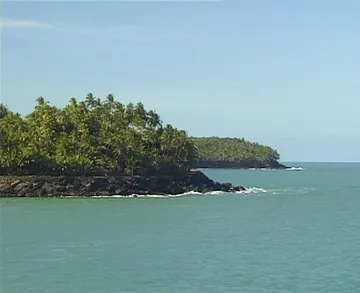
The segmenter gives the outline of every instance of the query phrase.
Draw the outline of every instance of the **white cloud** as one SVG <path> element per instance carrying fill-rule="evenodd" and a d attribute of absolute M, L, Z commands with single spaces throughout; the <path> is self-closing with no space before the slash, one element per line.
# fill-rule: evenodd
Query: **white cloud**
<path fill-rule="evenodd" d="M 0 25 L 1 29 L 54 29 L 55 27 L 50 24 L 38 21 L 30 20 L 1 20 Z"/>

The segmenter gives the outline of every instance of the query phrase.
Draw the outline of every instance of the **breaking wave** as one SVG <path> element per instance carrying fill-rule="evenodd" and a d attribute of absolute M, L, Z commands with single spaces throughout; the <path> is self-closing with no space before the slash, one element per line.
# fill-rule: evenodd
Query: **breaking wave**
<path fill-rule="evenodd" d="M 197 191 L 192 191 L 180 194 L 170 195 L 142 195 L 138 194 L 126 195 L 127 196 L 122 195 L 102 196 L 94 196 L 91 198 L 171 198 L 189 196 L 204 196 L 217 195 L 238 194 L 250 194 L 263 193 L 267 192 L 266 190 L 262 188 L 252 187 L 250 188 L 245 189 L 247 190 L 233 192 L 213 191 L 205 193 L 195 192 Z"/>
<path fill-rule="evenodd" d="M 250 168 L 246 170 L 257 171 L 281 171 L 285 170 L 290 171 L 300 171 L 304 170 L 304 168 L 299 166 L 298 167 L 292 166 L 294 167 L 290 167 L 285 169 L 267 168 Z"/>
<path fill-rule="evenodd" d="M 291 167 L 285 170 L 292 171 L 300 171 L 305 170 L 301 167 Z"/>

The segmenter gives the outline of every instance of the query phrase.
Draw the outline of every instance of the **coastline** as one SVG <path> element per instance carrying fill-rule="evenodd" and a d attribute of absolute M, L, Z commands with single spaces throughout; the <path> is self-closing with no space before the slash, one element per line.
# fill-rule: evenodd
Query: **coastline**
<path fill-rule="evenodd" d="M 277 161 L 269 161 L 265 162 L 259 161 L 230 161 L 222 160 L 224 161 L 216 160 L 199 160 L 194 163 L 193 166 L 194 169 L 287 169 L 291 168 L 287 166 L 282 164 Z"/>
<path fill-rule="evenodd" d="M 6 175 L 0 176 L 0 198 L 19 197 L 85 197 L 104 196 L 108 197 L 115 196 L 122 196 L 126 197 L 134 195 L 172 195 L 193 192 L 205 193 L 218 191 L 227 192 L 245 191 L 246 189 L 242 186 L 234 186 L 230 183 L 221 183 L 213 181 L 203 173 L 199 171 L 190 171 L 186 176 L 182 177 L 160 176 L 159 177 L 153 176 L 149 177 L 141 176 L 68 176 L 60 175 L 56 176 L 40 175 L 30 175 L 18 176 Z"/>

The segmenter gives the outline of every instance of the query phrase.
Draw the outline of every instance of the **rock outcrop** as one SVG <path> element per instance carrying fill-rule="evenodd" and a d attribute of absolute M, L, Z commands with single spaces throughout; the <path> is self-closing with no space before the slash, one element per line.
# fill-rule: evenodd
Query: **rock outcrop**
<path fill-rule="evenodd" d="M 118 177 L 100 176 L 0 176 L 0 197 L 49 197 L 72 196 L 81 196 L 85 197 L 92 196 L 106 196 L 119 195 L 128 196 L 134 194 L 142 195 L 159 194 L 163 195 L 174 194 L 180 194 L 185 192 L 194 191 L 203 193 L 207 192 L 216 191 L 232 192 L 246 190 L 241 186 L 234 187 L 229 183 L 222 184 L 209 179 L 206 175 L 199 171 L 193 171 L 183 178 L 165 177 L 119 176 Z"/>

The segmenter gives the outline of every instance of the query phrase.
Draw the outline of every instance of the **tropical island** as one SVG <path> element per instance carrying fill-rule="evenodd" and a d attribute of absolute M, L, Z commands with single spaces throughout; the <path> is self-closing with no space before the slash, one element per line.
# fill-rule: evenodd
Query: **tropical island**
<path fill-rule="evenodd" d="M 192 171 L 192 169 L 202 167 L 216 167 L 217 162 L 230 162 L 238 164 L 239 158 L 247 163 L 274 160 L 278 159 L 278 154 L 267 147 L 250 144 L 243 140 L 211 138 L 190 138 L 186 131 L 178 129 L 169 124 L 163 125 L 159 115 L 154 110 L 146 110 L 142 103 L 124 105 L 108 95 L 104 101 L 89 94 L 82 102 L 72 98 L 63 109 L 50 104 L 43 97 L 37 98 L 37 104 L 32 112 L 24 117 L 18 113 L 14 113 L 4 105 L 0 104 L 0 196 L 6 197 L 17 196 L 96 196 L 143 194 L 177 194 L 192 191 L 204 192 L 215 191 L 241 191 L 246 189 L 241 186 L 235 187 L 228 183 L 221 184 L 212 180 L 199 171 Z M 238 151 L 234 150 L 240 143 L 246 147 Z M 228 145 L 229 155 L 223 145 Z"/>
<path fill-rule="evenodd" d="M 255 142 L 250 142 L 242 138 L 231 138 L 227 137 L 223 138 L 217 137 L 198 137 L 200 138 L 192 137 L 193 140 L 198 150 L 198 155 L 194 163 L 194 168 L 232 168 L 239 169 L 260 168 L 283 169 L 289 168 L 284 165 L 279 163 L 280 156 L 278 152 L 269 146 L 265 146 Z"/>

